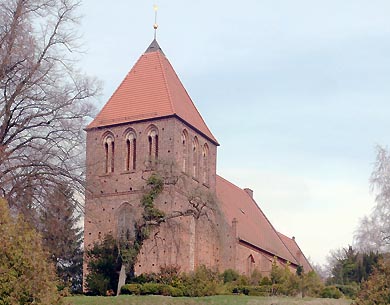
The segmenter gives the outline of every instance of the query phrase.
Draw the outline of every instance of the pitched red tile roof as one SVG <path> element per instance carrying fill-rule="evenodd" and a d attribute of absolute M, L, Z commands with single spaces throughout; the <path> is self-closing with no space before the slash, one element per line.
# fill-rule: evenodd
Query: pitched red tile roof
<path fill-rule="evenodd" d="M 208 128 L 184 87 L 178 77 L 170 63 L 161 50 L 157 42 L 154 40 L 147 50 L 139 59 L 97 116 L 87 127 L 87 129 L 149 119 L 171 116 L 177 116 L 206 137 L 214 143 L 218 145 L 217 141 Z"/>
<path fill-rule="evenodd" d="M 281 239 L 277 232 L 251 196 L 244 190 L 236 186 L 230 182 L 217 175 L 216 188 L 217 197 L 224 213 L 228 221 L 232 223 L 233 219 L 237 219 L 237 231 L 239 239 L 272 254 L 292 263 L 297 264 L 296 260 Z"/>
<path fill-rule="evenodd" d="M 296 242 L 295 238 L 290 238 L 283 234 L 279 232 L 278 233 L 278 234 L 282 240 L 296 260 L 298 264 L 302 266 L 304 270 L 305 273 L 309 272 L 313 270 L 309 262 L 305 256 Z"/>

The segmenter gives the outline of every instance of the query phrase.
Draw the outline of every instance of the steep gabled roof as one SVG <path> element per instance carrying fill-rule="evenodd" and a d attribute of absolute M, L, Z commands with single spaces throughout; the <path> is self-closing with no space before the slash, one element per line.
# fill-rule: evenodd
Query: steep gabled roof
<path fill-rule="evenodd" d="M 298 264 L 302 266 L 304 270 L 305 273 L 309 272 L 313 270 L 309 262 L 305 256 L 296 242 L 295 238 L 290 238 L 283 234 L 279 232 L 278 233 L 279 235 L 282 240 L 296 260 Z"/>
<path fill-rule="evenodd" d="M 177 116 L 214 143 L 218 145 L 217 141 L 208 128 L 204 121 L 178 77 L 170 63 L 162 51 L 156 40 L 154 40 L 145 52 L 140 58 L 93 121 L 87 127 L 87 129 L 144 120 L 173 116 Z"/>
<path fill-rule="evenodd" d="M 298 264 L 296 260 L 282 240 L 277 232 L 253 199 L 247 192 L 221 177 L 217 175 L 216 184 L 216 189 L 217 197 L 221 205 L 223 211 L 227 219 L 231 223 L 235 218 L 237 221 L 237 232 L 239 239 L 254 246 L 279 257 L 294 264 Z"/>

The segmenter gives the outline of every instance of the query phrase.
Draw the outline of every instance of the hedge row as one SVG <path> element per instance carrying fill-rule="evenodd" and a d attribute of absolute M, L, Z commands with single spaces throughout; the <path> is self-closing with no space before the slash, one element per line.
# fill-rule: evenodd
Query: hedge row
<path fill-rule="evenodd" d="M 169 285 L 157 283 L 147 283 L 143 284 L 128 284 L 124 285 L 121 289 L 121 294 L 136 295 L 162 295 L 166 296 L 179 297 L 184 295 L 182 290 L 178 288 Z"/>
<path fill-rule="evenodd" d="M 266 296 L 281 295 L 285 295 L 282 285 L 263 285 L 261 286 L 237 286 L 232 288 L 231 291 L 234 294 L 243 294 L 251 296 Z M 344 297 L 351 299 L 355 299 L 358 292 L 358 287 L 351 285 L 336 285 L 332 286 L 326 286 L 322 288 L 319 294 L 319 297 L 324 298 L 331 298 L 338 299 Z"/>
<path fill-rule="evenodd" d="M 272 286 L 266 285 L 262 286 L 240 286 L 234 287 L 230 290 L 234 294 L 243 294 L 251 296 L 270 296 L 272 293 Z"/>
<path fill-rule="evenodd" d="M 159 295 L 176 297 L 189 296 L 194 296 L 193 291 L 190 287 L 184 287 L 180 288 L 165 284 L 157 283 L 145 283 L 143 284 L 126 284 L 121 289 L 121 294 L 132 295 Z M 279 289 L 278 285 L 264 285 L 262 286 L 239 286 L 229 287 L 225 286 L 225 294 L 242 294 L 252 296 L 266 296 L 277 295 Z M 327 286 L 322 289 L 319 297 L 326 298 L 333 298 L 337 299 L 342 297 L 344 295 L 340 290 L 341 287 L 331 286 Z M 197 293 L 195 296 L 209 295 L 204 290 L 203 293 Z"/>
<path fill-rule="evenodd" d="M 121 294 L 148 295 L 160 295 L 177 297 L 182 296 L 195 297 L 208 296 L 222 294 L 243 294 L 251 296 L 273 296 L 277 295 L 286 296 L 295 296 L 299 295 L 306 296 L 332 298 L 339 298 L 343 296 L 354 298 L 359 287 L 345 286 L 324 286 L 317 275 L 313 272 L 299 276 L 291 272 L 288 267 L 282 268 L 274 265 L 270 275 L 271 279 L 267 277 L 262 277 L 260 273 L 253 273 L 251 277 L 240 275 L 235 271 L 229 269 L 220 274 L 203 266 L 198 267 L 194 272 L 188 273 L 180 273 L 179 267 L 168 266 L 161 269 L 159 273 L 142 275 L 133 279 L 131 283 L 122 287 Z"/>

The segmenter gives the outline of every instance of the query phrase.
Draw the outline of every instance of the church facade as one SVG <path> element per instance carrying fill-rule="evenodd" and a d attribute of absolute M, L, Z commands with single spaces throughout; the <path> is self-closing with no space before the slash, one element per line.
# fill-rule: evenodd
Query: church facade
<path fill-rule="evenodd" d="M 84 229 L 84 244 L 87 249 L 110 233 L 118 239 L 126 232 L 127 236 L 134 236 L 133 226 L 142 215 L 141 198 L 145 191 L 146 181 L 155 171 L 164 178 L 164 190 L 156 200 L 156 206 L 167 215 L 173 216 L 154 228 L 149 238 L 143 245 L 135 266 L 135 274 L 158 272 L 161 266 L 179 266 L 182 272 L 189 272 L 202 265 L 222 271 L 230 268 L 248 276 L 256 269 L 264 274 L 269 274 L 274 259 L 281 265 L 288 264 L 293 270 L 302 265 L 306 273 L 311 267 L 295 240 L 277 232 L 253 199 L 253 192 L 249 189 L 242 189 L 216 174 L 217 148 L 219 144 L 207 126 L 156 40 L 154 40 L 127 75 L 97 116 L 87 127 L 87 163 Z"/>

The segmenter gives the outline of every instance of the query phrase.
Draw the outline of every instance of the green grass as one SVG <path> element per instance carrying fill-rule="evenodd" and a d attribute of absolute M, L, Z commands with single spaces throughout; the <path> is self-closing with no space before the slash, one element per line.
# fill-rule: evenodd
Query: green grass
<path fill-rule="evenodd" d="M 65 299 L 67 304 L 74 305 L 153 305 L 194 305 L 198 304 L 219 305 L 280 305 L 351 305 L 351 300 L 339 299 L 340 300 L 330 299 L 298 298 L 276 297 L 255 297 L 238 295 L 226 296 L 198 297 L 200 298 L 188 298 L 184 297 L 176 298 L 160 296 L 132 296 L 125 295 L 117 297 L 92 297 L 82 296 L 68 297 Z"/>

